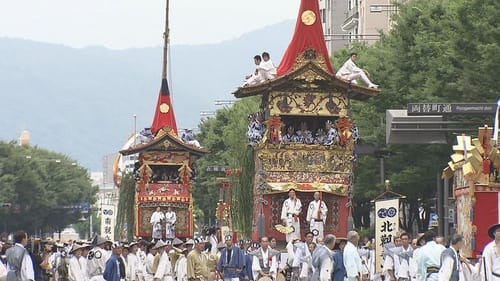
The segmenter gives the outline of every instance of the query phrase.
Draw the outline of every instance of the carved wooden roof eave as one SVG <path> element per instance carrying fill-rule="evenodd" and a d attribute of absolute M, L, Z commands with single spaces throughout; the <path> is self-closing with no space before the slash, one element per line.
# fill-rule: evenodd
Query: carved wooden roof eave
<path fill-rule="evenodd" d="M 310 61 L 302 66 L 284 75 L 268 81 L 254 85 L 239 88 L 232 94 L 237 98 L 241 98 L 266 94 L 272 91 L 287 91 L 301 89 L 308 89 L 308 85 L 314 82 L 318 87 L 313 89 L 316 91 L 330 91 L 334 88 L 338 88 L 342 92 L 347 93 L 350 99 L 359 100 L 366 100 L 371 97 L 377 96 L 380 92 L 379 90 L 365 87 L 350 83 L 344 80 L 337 78 L 313 62 Z M 312 81 L 305 81 L 300 78 L 303 75 L 312 71 L 318 77 Z"/>
<path fill-rule="evenodd" d="M 129 155 L 154 150 L 165 150 L 162 146 L 166 142 L 171 143 L 166 150 L 187 151 L 188 152 L 196 156 L 202 156 L 209 151 L 186 144 L 175 135 L 170 128 L 164 126 L 151 141 L 147 143 L 141 144 L 119 151 L 123 155 Z"/>

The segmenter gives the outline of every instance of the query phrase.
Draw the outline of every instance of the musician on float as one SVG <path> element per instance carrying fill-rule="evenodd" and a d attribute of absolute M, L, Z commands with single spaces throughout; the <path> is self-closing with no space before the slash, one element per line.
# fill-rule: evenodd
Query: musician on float
<path fill-rule="evenodd" d="M 166 214 L 165 212 L 166 230 L 166 239 L 174 239 L 175 237 L 175 228 L 176 218 L 176 214 L 172 209 L 171 207 L 168 207 Z"/>
<path fill-rule="evenodd" d="M 321 199 L 320 192 L 314 192 L 314 200 L 309 203 L 306 219 L 310 224 L 310 231 L 315 235 L 313 240 L 315 243 L 317 238 L 324 238 L 324 226 L 326 222 L 327 213 L 328 209 L 325 202 Z"/>
<path fill-rule="evenodd" d="M 300 199 L 296 197 L 295 189 L 290 189 L 288 194 L 289 198 L 284 201 L 281 214 L 281 218 L 284 226 L 288 226 L 292 227 L 293 231 L 285 235 L 287 243 L 293 239 L 300 239 L 300 220 L 299 216 L 302 209 L 302 205 Z"/>
<path fill-rule="evenodd" d="M 150 222 L 152 226 L 152 238 L 156 240 L 161 239 L 162 239 L 162 222 L 165 218 L 165 216 L 160 207 L 157 207 L 155 213 L 154 211 L 150 219 Z"/>

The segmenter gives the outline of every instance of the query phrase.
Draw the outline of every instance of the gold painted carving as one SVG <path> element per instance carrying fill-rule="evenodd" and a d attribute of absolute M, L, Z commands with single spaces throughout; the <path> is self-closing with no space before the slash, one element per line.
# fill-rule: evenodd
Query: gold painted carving
<path fill-rule="evenodd" d="M 269 96 L 270 116 L 291 115 L 296 115 L 333 116 L 346 116 L 348 111 L 348 99 L 343 95 L 339 93 L 326 94 L 320 93 L 300 93 L 278 92 L 272 92 Z"/>
<path fill-rule="evenodd" d="M 351 165 L 354 159 L 353 150 L 353 145 L 352 143 L 345 147 L 335 147 L 331 148 L 323 145 L 312 145 L 296 144 L 284 146 L 275 145 L 273 149 L 269 147 L 260 151 L 258 155 L 261 161 L 262 169 L 266 171 L 293 171 L 323 173 L 351 173 Z M 308 179 L 306 182 L 310 182 Z"/>
<path fill-rule="evenodd" d="M 304 52 L 297 56 L 295 63 L 293 67 L 293 71 L 299 68 L 312 61 L 313 63 L 317 65 L 321 68 L 326 71 L 328 71 L 326 64 L 325 58 L 321 55 L 318 55 L 315 49 L 306 49 Z M 315 74 L 317 80 L 323 80 L 321 76 Z M 300 76 L 296 78 L 303 79 L 305 79 Z"/>

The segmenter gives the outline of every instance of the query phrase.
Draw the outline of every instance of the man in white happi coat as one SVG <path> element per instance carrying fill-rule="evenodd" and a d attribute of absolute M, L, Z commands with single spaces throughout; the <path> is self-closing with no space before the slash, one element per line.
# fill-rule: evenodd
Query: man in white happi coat
<path fill-rule="evenodd" d="M 419 253 L 417 257 L 417 275 L 418 281 L 438 281 L 438 272 L 440 268 L 441 264 L 440 258 L 442 253 L 445 249 L 445 247 L 439 244 L 434 241 L 436 235 L 431 231 L 427 231 L 424 235 L 424 239 L 426 242 L 426 244 L 420 248 Z"/>
<path fill-rule="evenodd" d="M 410 260 L 413 254 L 413 249 L 410 245 L 411 240 L 409 234 L 404 232 L 399 237 L 401 242 L 401 246 L 387 249 L 388 253 L 383 252 L 385 257 L 384 262 L 384 270 L 387 274 L 386 279 L 390 281 L 393 280 L 409 280 L 411 276 L 410 271 Z M 384 246 L 384 252 L 386 249 Z"/>
<path fill-rule="evenodd" d="M 493 240 L 484 247 L 483 252 L 483 266 L 481 270 L 482 278 L 480 279 L 487 281 L 500 281 L 500 224 L 495 224 L 488 229 L 488 234 Z"/>
<path fill-rule="evenodd" d="M 140 258 L 137 254 L 138 250 L 138 243 L 136 242 L 132 242 L 129 246 L 130 251 L 127 257 L 127 263 L 129 267 L 130 275 L 130 280 L 133 281 L 143 281 L 144 279 L 144 265 Z"/>
<path fill-rule="evenodd" d="M 162 211 L 160 207 L 157 207 L 155 213 L 154 211 L 150 219 L 150 222 L 152 226 L 152 238 L 156 240 L 161 239 L 162 239 L 162 222 L 165 218 L 165 216 Z"/>
<path fill-rule="evenodd" d="M 358 252 L 357 248 L 359 240 L 360 239 L 359 234 L 355 231 L 349 231 L 347 234 L 347 239 L 348 241 L 344 249 L 343 256 L 343 260 L 346 271 L 346 276 L 348 281 L 357 281 L 361 280 L 361 272 L 363 271 L 362 267 L 361 258 Z"/>
<path fill-rule="evenodd" d="M 293 231 L 285 235 L 287 243 L 293 239 L 300 239 L 300 220 L 299 216 L 301 212 L 302 208 L 301 200 L 296 197 L 295 189 L 290 189 L 288 194 L 289 198 L 284 201 L 282 208 L 281 214 L 281 218 L 283 222 L 283 225 L 292 227 Z"/>
<path fill-rule="evenodd" d="M 154 281 L 172 281 L 174 280 L 172 272 L 172 268 L 168 252 L 166 246 L 170 244 L 172 242 L 168 240 L 167 240 L 164 246 L 158 248 L 158 253 L 160 256 L 160 258 L 157 269 L 154 275 Z"/>
<path fill-rule="evenodd" d="M 167 239 L 171 239 L 175 238 L 175 228 L 176 218 L 176 214 L 172 209 L 171 207 L 168 207 L 166 214 L 165 212 L 166 230 L 166 237 Z"/>
<path fill-rule="evenodd" d="M 279 254 L 279 251 L 274 250 L 269 247 L 268 237 L 261 237 L 260 242 L 261 247 L 250 254 L 253 256 L 252 261 L 252 268 L 254 280 L 258 280 L 263 277 L 268 277 L 274 280 L 276 279 L 278 264 L 276 256 Z"/>
<path fill-rule="evenodd" d="M 312 258 L 311 253 L 308 248 L 308 245 L 313 242 L 314 236 L 313 232 L 306 232 L 305 235 L 305 242 L 300 242 L 294 243 L 293 247 L 295 248 L 292 264 L 292 269 L 295 276 L 299 276 L 300 280 L 304 280 L 308 278 L 309 273 L 307 264 L 311 262 Z"/>
<path fill-rule="evenodd" d="M 312 280 L 326 281 L 330 281 L 331 279 L 333 267 L 333 248 L 335 247 L 335 243 L 336 237 L 331 234 L 327 234 L 324 240 L 324 245 L 318 245 L 314 251 L 312 255 L 312 263 L 314 270 Z"/>
<path fill-rule="evenodd" d="M 364 70 L 363 70 L 356 65 L 355 62 L 357 59 L 357 53 L 351 53 L 349 58 L 336 73 L 336 77 L 349 81 L 354 84 L 357 84 L 356 79 L 360 78 L 366 83 L 369 88 L 378 88 L 378 85 L 373 83 L 367 76 Z"/>
<path fill-rule="evenodd" d="M 310 231 L 315 235 L 313 240 L 315 243 L 317 238 L 324 238 L 324 225 L 326 222 L 327 213 L 328 209 L 325 202 L 321 199 L 320 192 L 314 192 L 314 200 L 309 203 L 306 219 L 310 224 Z"/>
<path fill-rule="evenodd" d="M 176 262 L 175 266 L 175 270 L 174 270 L 177 281 L 188 281 L 187 274 L 187 260 L 186 256 L 187 254 L 187 249 L 183 247 L 182 252 Z"/>
<path fill-rule="evenodd" d="M 88 258 L 88 275 L 91 281 L 104 281 L 103 275 L 106 264 L 112 253 L 107 249 L 111 247 L 112 242 L 103 238 L 104 237 L 96 236 L 96 238 L 94 241 L 95 247 L 89 251 Z"/>
<path fill-rule="evenodd" d="M 246 76 L 244 84 L 242 86 L 254 85 L 255 84 L 263 82 L 264 80 L 260 72 L 259 71 L 259 65 L 261 64 L 262 60 L 261 56 L 260 55 L 256 55 L 255 57 L 254 55 L 254 62 L 256 66 L 256 67 L 255 71 L 251 74 Z"/>
<path fill-rule="evenodd" d="M 263 61 L 257 66 L 257 70 L 258 70 L 263 80 L 264 81 L 276 78 L 277 70 L 270 58 L 270 56 L 268 52 L 264 52 L 263 51 L 262 56 Z"/>
<path fill-rule="evenodd" d="M 72 256 L 69 260 L 68 271 L 69 275 L 68 276 L 69 281 L 87 281 L 88 279 L 84 266 L 82 264 L 80 259 L 82 255 L 82 251 L 85 246 L 82 246 L 77 244 L 73 244 L 72 251 L 71 249 L 70 254 L 72 254 Z"/>

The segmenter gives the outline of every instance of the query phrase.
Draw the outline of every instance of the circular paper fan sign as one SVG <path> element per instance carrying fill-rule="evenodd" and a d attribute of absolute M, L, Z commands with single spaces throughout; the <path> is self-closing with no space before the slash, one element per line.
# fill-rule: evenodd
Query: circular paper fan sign
<path fill-rule="evenodd" d="M 284 226 L 280 224 L 276 224 L 278 225 L 275 225 L 275 229 L 279 232 L 284 234 L 288 234 L 293 232 L 294 230 L 294 228 L 289 226 Z"/>
<path fill-rule="evenodd" d="M 314 236 L 318 236 L 319 235 L 319 231 L 317 229 L 313 229 L 315 230 L 312 230 L 312 232 Z"/>

